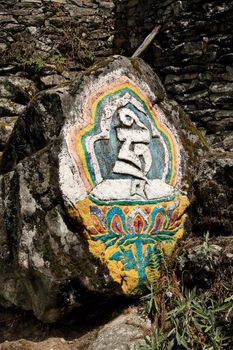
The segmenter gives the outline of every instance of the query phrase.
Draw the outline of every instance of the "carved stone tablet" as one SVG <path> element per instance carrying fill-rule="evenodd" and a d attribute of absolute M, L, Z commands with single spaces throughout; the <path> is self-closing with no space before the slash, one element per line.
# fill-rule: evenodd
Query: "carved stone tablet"
<path fill-rule="evenodd" d="M 167 112 L 165 113 L 155 101 L 159 101 L 158 93 L 151 82 L 141 78 L 136 69 L 129 68 L 129 61 L 124 65 L 115 62 L 104 75 L 100 75 L 86 85 L 82 94 L 78 96 L 75 102 L 76 110 L 66 124 L 63 133 L 65 140 L 60 157 L 60 179 L 63 195 L 71 203 L 70 214 L 81 218 L 85 227 L 90 252 L 106 265 L 113 280 L 120 284 L 125 293 L 129 293 L 143 289 L 155 273 L 159 274 L 160 261 L 163 254 L 170 255 L 176 242 L 184 233 L 185 213 L 188 203 L 188 199 L 184 190 L 184 179 L 186 172 L 186 157 L 179 133 Z"/>

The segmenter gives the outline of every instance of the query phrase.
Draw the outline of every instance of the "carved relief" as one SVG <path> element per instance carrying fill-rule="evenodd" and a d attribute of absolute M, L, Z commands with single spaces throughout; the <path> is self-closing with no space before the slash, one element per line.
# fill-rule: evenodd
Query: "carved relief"
<path fill-rule="evenodd" d="M 150 275 L 150 260 L 154 259 L 158 264 L 158 272 L 162 251 L 170 253 L 174 247 L 175 241 L 182 236 L 185 217 L 184 212 L 188 203 L 187 198 L 179 193 L 179 183 L 181 178 L 180 167 L 180 144 L 175 133 L 166 124 L 166 118 L 158 108 L 153 108 L 141 89 L 126 77 L 122 77 L 106 87 L 101 87 L 88 97 L 83 112 L 82 123 L 72 126 L 67 136 L 67 143 L 69 151 L 86 192 L 85 196 L 80 191 L 80 198 L 72 215 L 77 210 L 88 230 L 87 234 L 90 251 L 107 265 L 114 280 L 120 283 L 125 292 L 131 292 L 136 288 L 143 289 Z"/>

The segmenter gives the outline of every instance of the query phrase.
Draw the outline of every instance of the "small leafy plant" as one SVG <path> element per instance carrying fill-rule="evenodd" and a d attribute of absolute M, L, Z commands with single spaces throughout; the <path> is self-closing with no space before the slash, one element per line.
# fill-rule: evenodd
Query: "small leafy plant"
<path fill-rule="evenodd" d="M 142 298 L 144 305 L 144 311 L 150 317 L 152 324 L 150 332 L 150 336 L 145 336 L 145 343 L 137 346 L 135 350 L 181 350 L 185 349 L 192 350 L 220 350 L 224 349 L 229 350 L 233 349 L 232 323 L 233 315 L 233 294 L 229 295 L 229 287 L 220 286 L 223 288 L 227 288 L 226 293 L 227 297 L 216 298 L 216 296 L 211 295 L 211 291 L 201 292 L 196 288 L 190 289 L 185 288 L 181 281 L 178 280 L 175 271 L 167 268 L 165 260 L 163 259 L 164 267 L 160 279 L 150 285 L 150 293 Z M 204 252 L 207 257 L 211 265 L 218 252 L 217 246 L 209 244 L 208 235 L 201 246 L 197 246 L 197 255 L 202 256 Z"/>

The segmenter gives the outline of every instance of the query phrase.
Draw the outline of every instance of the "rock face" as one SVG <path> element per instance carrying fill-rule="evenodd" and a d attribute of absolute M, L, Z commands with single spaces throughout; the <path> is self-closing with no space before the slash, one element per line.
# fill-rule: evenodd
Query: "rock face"
<path fill-rule="evenodd" d="M 149 0 L 145 1 L 135 0 L 127 1 L 123 0 L 117 3 L 117 12 L 115 45 L 126 55 L 131 55 L 150 31 L 157 25 L 162 26 L 153 44 L 145 53 L 143 57 L 155 68 L 161 78 L 167 92 L 181 105 L 191 118 L 206 134 L 213 144 L 226 139 L 232 134 L 233 120 L 233 71 L 232 67 L 233 59 L 232 47 L 233 35 L 231 28 L 233 17 L 233 1 L 216 0 L 197 0 L 193 1 L 185 0 L 175 0 L 159 1 Z M 223 148 L 229 151 L 233 149 L 233 142 L 227 142 Z"/>
<path fill-rule="evenodd" d="M 141 345 L 141 346 L 145 346 L 145 342 L 144 338 L 145 336 L 146 330 L 150 330 L 151 324 L 150 320 L 139 315 L 136 309 L 132 309 L 128 314 L 124 314 L 119 316 L 107 324 L 99 331 L 96 339 L 91 344 L 86 350 L 106 350 L 110 349 L 115 350 L 133 350 Z"/>
<path fill-rule="evenodd" d="M 98 58 L 106 57 L 113 53 L 122 54 L 130 56 L 156 24 L 162 26 L 153 43 L 142 56 L 158 73 L 169 95 L 177 101 L 190 116 L 192 120 L 208 136 L 210 143 L 215 144 L 223 141 L 222 148 L 231 152 L 233 148 L 232 129 L 233 122 L 232 113 L 233 71 L 232 66 L 233 58 L 232 47 L 233 35 L 231 30 L 233 1 L 215 0 L 208 1 L 204 0 L 174 0 L 160 1 L 148 0 L 144 1 L 136 0 L 105 1 L 95 0 L 54 0 L 48 1 L 36 0 L 32 1 L 2 0 L 0 6 L 0 18 L 1 26 L 0 49 L 1 58 L 0 67 L 0 75 L 6 76 L 10 72 L 24 75 L 25 66 L 30 70 L 29 78 L 35 80 L 35 74 L 41 73 L 38 79 L 38 87 L 42 89 L 51 87 L 67 79 L 72 79 L 75 73 L 91 65 Z M 0 111 L 3 102 L 8 111 L 12 111 L 12 107 L 0 100 Z M 64 70 L 68 68 L 72 70 L 68 73 Z"/>
<path fill-rule="evenodd" d="M 114 1 L 86 0 L 87 1 L 78 0 L 53 0 L 45 1 L 41 0 L 27 1 L 21 1 L 13 0 L 11 1 L 1 1 L 0 8 L 1 33 L 0 46 L 1 60 L 3 64 L 21 63 L 22 65 L 33 63 L 38 69 L 45 62 L 61 65 L 66 61 L 75 61 L 78 67 L 90 65 L 97 56 L 106 56 L 112 54 L 114 27 Z"/>
<path fill-rule="evenodd" d="M 24 114 L 26 106 L 29 101 L 38 91 L 34 83 L 30 80 L 23 77 L 14 76 L 13 74 L 8 76 L 0 76 L 0 150 L 2 151 L 5 147 L 7 143 L 9 137 L 13 129 L 15 123 L 18 117 Z"/>
<path fill-rule="evenodd" d="M 185 232 L 186 214 L 196 162 L 204 154 L 205 142 L 188 118 L 174 102 L 168 101 L 164 90 L 158 78 L 142 60 L 114 56 L 91 68 L 72 83 L 40 93 L 30 103 L 26 113 L 19 118 L 1 160 L 0 207 L 2 222 L 0 229 L 0 282 L 3 287 L 0 291 L 1 305 L 15 305 L 25 309 L 31 309 L 40 320 L 52 322 L 69 310 L 82 304 L 84 300 L 94 295 L 110 296 L 140 294 L 150 279 L 158 276 L 161 254 L 170 255 L 177 241 Z"/>
<path fill-rule="evenodd" d="M 233 231 L 233 224 L 232 220 L 233 214 L 233 152 L 227 152 L 225 153 L 213 151 L 201 160 L 195 177 L 193 187 L 194 185 L 195 200 L 192 205 L 192 212 L 193 232 L 199 235 L 208 231 L 212 235 L 231 235 Z"/>

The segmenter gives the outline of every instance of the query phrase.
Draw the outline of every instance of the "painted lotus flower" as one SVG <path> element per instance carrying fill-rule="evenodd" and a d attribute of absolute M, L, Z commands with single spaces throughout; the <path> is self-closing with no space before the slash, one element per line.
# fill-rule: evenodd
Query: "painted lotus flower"
<path fill-rule="evenodd" d="M 90 210 L 93 217 L 94 227 L 90 228 L 94 240 L 99 240 L 105 243 L 107 248 L 114 244 L 118 246 L 122 244 L 126 245 L 132 243 L 140 237 L 141 240 L 146 243 L 152 243 L 161 242 L 165 240 L 173 240 L 173 237 L 180 228 L 181 220 L 179 220 L 179 212 L 177 209 L 179 203 L 175 203 L 166 210 L 164 207 L 160 206 L 156 207 L 150 212 L 150 207 L 143 209 L 140 207 L 136 207 L 129 213 L 128 207 L 124 208 L 115 206 L 110 209 L 104 214 L 104 210 L 97 206 L 92 206 Z"/>
<path fill-rule="evenodd" d="M 125 270 L 135 269 L 138 274 L 138 287 L 142 288 L 146 281 L 146 269 L 150 264 L 151 259 L 159 264 L 161 257 L 161 243 L 165 241 L 168 242 L 174 241 L 174 236 L 178 230 L 182 228 L 178 210 L 179 202 L 175 202 L 167 208 L 160 206 L 156 206 L 151 211 L 151 207 L 125 207 L 115 206 L 109 209 L 105 207 L 95 206 L 91 206 L 90 210 L 93 218 L 93 226 L 89 228 L 91 232 L 93 240 L 104 243 L 106 250 L 115 244 L 116 250 L 111 256 L 109 260 L 121 261 Z"/>

